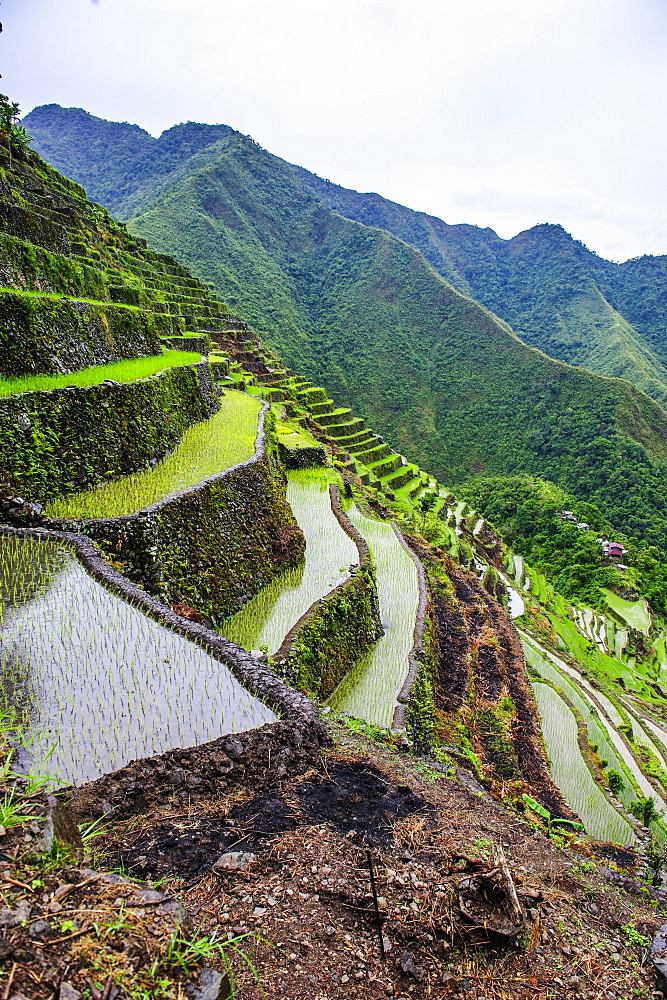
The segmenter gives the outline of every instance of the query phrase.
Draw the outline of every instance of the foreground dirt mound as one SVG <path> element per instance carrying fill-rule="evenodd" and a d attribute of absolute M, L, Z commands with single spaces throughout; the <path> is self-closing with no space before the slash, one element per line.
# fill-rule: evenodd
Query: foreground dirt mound
<path fill-rule="evenodd" d="M 130 789 L 126 818 L 109 818 L 105 833 L 93 841 L 96 855 L 78 859 L 35 855 L 36 822 L 9 830 L 1 842 L 0 962 L 5 964 L 4 996 L 18 1000 L 111 1000 L 182 1000 L 186 997 L 228 1000 L 224 950 L 235 972 L 239 1000 L 282 997 L 303 1000 L 443 997 L 452 1000 L 519 1000 L 576 997 L 586 1000 L 627 1000 L 653 996 L 653 972 L 641 965 L 646 943 L 665 919 L 662 895 L 638 880 L 643 874 L 632 851 L 604 852 L 597 862 L 589 844 L 571 838 L 566 851 L 518 817 L 505 812 L 462 773 L 440 771 L 389 742 L 375 742 L 334 727 L 334 746 L 292 758 L 289 770 L 251 761 L 251 745 L 229 745 L 227 750 L 249 754 L 233 785 L 227 783 L 183 802 L 183 783 L 161 786 L 143 813 Z M 195 755 L 202 766 L 206 749 L 198 748 Z M 253 750 L 266 752 L 265 735 Z"/>
<path fill-rule="evenodd" d="M 352 843 L 378 847 L 389 847 L 394 841 L 392 829 L 394 823 L 416 813 L 428 814 L 433 808 L 423 797 L 414 794 L 406 784 L 397 786 L 369 762 L 333 760 L 324 772 L 314 769 L 295 779 L 288 787 L 263 791 L 255 795 L 248 792 L 239 792 L 215 814 L 211 803 L 210 810 L 198 815 L 196 809 L 151 827 L 146 825 L 128 848 L 121 850 L 119 860 L 128 870 L 153 878 L 174 875 L 184 878 L 197 875 L 210 868 L 222 853 L 234 850 L 260 852 L 268 850 L 278 835 L 322 823 Z"/>

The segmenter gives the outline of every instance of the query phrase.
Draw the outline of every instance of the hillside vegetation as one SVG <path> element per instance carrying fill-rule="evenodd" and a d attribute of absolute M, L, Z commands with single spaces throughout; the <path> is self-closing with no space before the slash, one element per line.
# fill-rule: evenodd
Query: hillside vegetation
<path fill-rule="evenodd" d="M 422 252 L 388 231 L 347 219 L 322 203 L 289 164 L 271 155 L 247 137 L 215 127 L 200 128 L 198 153 L 185 138 L 195 126 L 177 126 L 158 139 L 141 139 L 141 150 L 133 161 L 126 142 L 115 152 L 106 123 L 78 111 L 58 110 L 59 154 L 64 159 L 70 139 L 78 138 L 76 155 L 59 165 L 77 178 L 104 169 L 118 206 L 137 162 L 144 180 L 124 205 L 142 206 L 129 225 L 156 249 L 173 253 L 202 280 L 211 284 L 292 367 L 324 381 L 338 404 L 353 404 L 391 444 L 444 482 L 456 485 L 479 473 L 539 475 L 605 510 L 612 524 L 638 542 L 654 544 L 667 554 L 666 466 L 667 417 L 663 408 L 626 382 L 602 377 L 565 365 L 524 344 L 505 323 L 468 296 L 470 281 L 448 271 L 458 288 L 438 274 Z M 55 141 L 40 108 L 25 119 L 41 150 L 46 136 Z M 179 169 L 165 172 L 161 150 L 178 146 Z M 473 227 L 453 227 L 461 231 L 459 257 L 472 238 Z M 498 242 L 489 231 L 476 246 Z M 613 320 L 621 331 L 630 330 L 621 315 Z M 563 233 L 558 227 L 543 227 L 548 237 Z M 657 296 L 659 268 L 652 287 Z M 558 280 L 569 285 L 565 272 Z"/>
<path fill-rule="evenodd" d="M 667 258 L 644 257 L 618 264 L 602 259 L 570 236 L 560 225 L 540 224 L 506 241 L 491 230 L 468 225 L 449 225 L 437 218 L 388 201 L 377 194 L 363 194 L 339 186 L 296 166 L 295 173 L 306 189 L 335 211 L 362 224 L 384 228 L 418 248 L 435 269 L 458 289 L 481 302 L 509 323 L 521 338 L 557 358 L 605 375 L 626 378 L 664 404 L 667 394 L 667 315 L 665 293 L 667 286 Z"/>

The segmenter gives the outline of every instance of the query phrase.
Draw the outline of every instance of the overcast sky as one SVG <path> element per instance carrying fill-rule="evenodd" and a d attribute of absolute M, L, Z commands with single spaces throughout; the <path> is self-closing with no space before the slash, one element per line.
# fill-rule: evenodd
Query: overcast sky
<path fill-rule="evenodd" d="M 136 123 L 156 135 L 173 124 L 188 120 L 229 124 L 278 155 L 348 187 L 380 194 L 452 222 L 491 226 L 504 238 L 540 222 L 558 222 L 599 254 L 618 261 L 644 253 L 667 253 L 667 221 L 664 210 L 667 169 L 667 0 L 335 0 L 89 0 L 4 0 L 1 7 L 2 88 L 26 113 L 38 104 L 53 103 L 84 108 L 99 117 Z"/>

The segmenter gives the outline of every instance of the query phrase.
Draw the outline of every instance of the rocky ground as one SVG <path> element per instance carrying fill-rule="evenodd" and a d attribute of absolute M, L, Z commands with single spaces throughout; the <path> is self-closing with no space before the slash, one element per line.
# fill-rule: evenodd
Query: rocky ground
<path fill-rule="evenodd" d="M 34 852 L 44 827 L 34 819 L 43 807 L 39 794 L 22 804 L 23 819 L 7 829 L 1 843 L 0 961 L 4 975 L 0 998 L 112 1000 L 116 997 L 217 1000 L 230 995 L 227 962 L 239 998 L 402 998 L 435 997 L 483 1000 L 571 997 L 612 1000 L 661 996 L 651 962 L 644 962 L 646 946 L 665 919 L 665 903 L 644 883 L 641 861 L 630 852 L 598 849 L 584 840 L 558 844 L 520 818 L 499 808 L 465 772 L 437 768 L 389 742 L 373 740 L 334 726 L 334 745 L 294 773 L 184 805 L 181 798 L 109 824 L 85 859 L 61 852 L 50 857 Z M 375 876 L 379 923 L 370 878 L 369 859 Z"/>

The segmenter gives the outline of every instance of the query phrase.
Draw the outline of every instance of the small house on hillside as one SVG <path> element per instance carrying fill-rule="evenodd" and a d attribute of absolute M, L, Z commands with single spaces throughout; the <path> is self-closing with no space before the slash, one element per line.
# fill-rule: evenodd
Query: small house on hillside
<path fill-rule="evenodd" d="M 604 539 L 601 543 L 602 554 L 611 559 L 620 559 L 626 551 L 624 547 L 621 543 L 613 542 Z"/>

